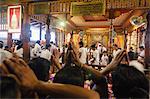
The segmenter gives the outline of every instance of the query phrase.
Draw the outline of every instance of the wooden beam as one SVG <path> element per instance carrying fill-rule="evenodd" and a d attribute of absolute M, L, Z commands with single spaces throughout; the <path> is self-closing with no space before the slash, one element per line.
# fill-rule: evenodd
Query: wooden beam
<path fill-rule="evenodd" d="M 23 58 L 27 63 L 30 59 L 30 45 L 29 44 L 30 38 L 29 34 L 30 30 L 30 20 L 28 12 L 29 14 L 28 10 L 29 11 L 28 7 L 29 9 L 28 3 L 24 3 L 22 4 L 23 8 L 23 17 L 24 15 L 23 19 L 22 28 L 21 35 L 21 39 L 23 43 Z"/>
<path fill-rule="evenodd" d="M 81 29 L 94 28 L 109 28 L 111 27 L 107 25 L 105 26 L 77 26 L 77 29 Z M 122 28 L 121 25 L 114 25 L 114 28 Z"/>

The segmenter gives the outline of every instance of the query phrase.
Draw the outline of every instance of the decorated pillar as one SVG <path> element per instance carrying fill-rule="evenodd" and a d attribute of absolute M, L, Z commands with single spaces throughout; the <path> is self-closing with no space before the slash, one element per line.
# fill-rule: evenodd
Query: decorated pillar
<path fill-rule="evenodd" d="M 147 16 L 147 27 L 145 39 L 145 63 L 147 68 L 150 68 L 150 11 L 149 9 Z"/>
<path fill-rule="evenodd" d="M 12 45 L 12 33 L 8 33 L 7 40 L 7 45 L 10 49 Z"/>
<path fill-rule="evenodd" d="M 50 26 L 49 28 L 50 24 L 50 15 L 47 16 L 47 21 L 46 22 L 47 28 L 45 37 L 46 41 L 46 45 L 48 45 L 50 42 L 51 37 L 50 32 Z"/>

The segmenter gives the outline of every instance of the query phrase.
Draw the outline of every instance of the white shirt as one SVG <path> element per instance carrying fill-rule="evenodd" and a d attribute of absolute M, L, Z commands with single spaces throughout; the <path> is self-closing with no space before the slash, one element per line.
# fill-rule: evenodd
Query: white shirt
<path fill-rule="evenodd" d="M 52 55 L 48 49 L 43 49 L 40 56 L 42 58 L 44 58 L 50 61 L 51 57 L 51 55 Z"/>
<path fill-rule="evenodd" d="M 145 57 L 145 51 L 144 50 L 140 52 L 139 56 L 144 57 Z"/>
<path fill-rule="evenodd" d="M 23 58 L 23 48 L 21 48 L 19 49 L 17 51 L 17 49 L 13 52 L 16 53 L 19 57 Z"/>
<path fill-rule="evenodd" d="M 108 56 L 106 55 L 102 55 L 101 60 L 101 65 L 107 65 L 108 63 Z"/>
<path fill-rule="evenodd" d="M 53 55 L 53 51 L 56 49 L 59 49 L 53 44 L 51 44 L 50 51 Z"/>
<path fill-rule="evenodd" d="M 140 60 L 144 61 L 145 53 L 145 51 L 144 50 L 140 52 L 138 58 L 138 60 Z"/>
<path fill-rule="evenodd" d="M 87 49 L 83 47 L 79 48 L 79 50 L 80 54 L 81 52 L 81 57 L 79 59 L 81 63 L 85 64 L 86 63 L 87 55 Z"/>
<path fill-rule="evenodd" d="M 36 55 L 36 57 L 39 57 L 41 52 L 41 46 L 40 45 L 36 43 L 34 47 L 34 50 L 32 50 L 34 55 Z"/>
<path fill-rule="evenodd" d="M 94 63 L 91 65 L 99 65 L 99 54 L 98 50 L 94 50 L 96 51 L 93 51 L 93 56 L 95 59 Z"/>
<path fill-rule="evenodd" d="M 122 50 L 119 49 L 117 50 L 113 50 L 113 58 L 117 56 L 115 55 L 119 55 L 117 54 Z"/>
<path fill-rule="evenodd" d="M 13 56 L 12 53 L 9 52 L 5 50 L 0 48 L 0 64 L 2 64 L 2 63 L 5 59 L 10 58 Z"/>

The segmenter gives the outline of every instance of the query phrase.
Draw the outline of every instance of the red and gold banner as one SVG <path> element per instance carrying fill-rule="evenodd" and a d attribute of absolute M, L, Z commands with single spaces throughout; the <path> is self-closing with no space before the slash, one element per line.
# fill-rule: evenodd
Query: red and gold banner
<path fill-rule="evenodd" d="M 21 32 L 21 6 L 20 5 L 18 6 L 9 6 L 8 9 L 8 32 L 12 33 L 16 32 L 14 33 Z"/>

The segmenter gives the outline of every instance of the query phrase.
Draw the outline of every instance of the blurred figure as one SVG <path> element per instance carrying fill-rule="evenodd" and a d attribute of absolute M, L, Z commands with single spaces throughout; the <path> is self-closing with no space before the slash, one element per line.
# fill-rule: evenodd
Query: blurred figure
<path fill-rule="evenodd" d="M 5 46 L 4 50 L 11 52 L 8 46 Z"/>
<path fill-rule="evenodd" d="M 120 49 L 119 49 L 117 44 L 114 44 L 113 47 L 113 58 L 117 56 L 116 55 L 120 52 Z"/>
<path fill-rule="evenodd" d="M 109 57 L 108 59 L 107 53 L 108 52 L 104 51 L 102 56 L 101 59 L 101 65 L 107 66 L 108 62 L 109 62 Z"/>
<path fill-rule="evenodd" d="M 91 47 L 93 51 L 93 56 L 92 65 L 99 65 L 99 53 L 97 49 L 96 48 L 95 44 L 91 46 Z"/>
<path fill-rule="evenodd" d="M 21 93 L 20 88 L 18 83 L 15 79 L 14 77 L 16 77 L 11 75 L 7 76 L 6 75 L 4 76 L 1 75 L 0 78 L 0 89 L 1 87 L 0 98 L 3 99 L 13 99 L 11 98 L 16 99 L 21 99 Z"/>
<path fill-rule="evenodd" d="M 144 62 L 145 54 L 144 46 L 140 46 L 139 48 L 140 52 L 139 50 L 138 60 L 142 62 Z"/>
<path fill-rule="evenodd" d="M 23 58 L 23 43 L 20 41 L 18 41 L 16 48 L 14 51 L 14 53 L 15 53 L 21 58 Z"/>
<path fill-rule="evenodd" d="M 0 64 L 2 64 L 2 63 L 5 59 L 10 58 L 12 57 L 12 53 L 9 52 L 3 49 L 3 41 L 0 41 Z"/>
<path fill-rule="evenodd" d="M 53 51 L 56 49 L 58 49 L 54 43 L 55 42 L 50 42 L 51 48 L 50 47 L 50 51 L 53 55 Z"/>
<path fill-rule="evenodd" d="M 148 99 L 149 95 L 148 97 L 149 87 L 149 82 L 147 78 L 146 80 L 146 77 L 143 72 L 139 71 L 139 66 L 140 62 L 139 64 L 135 63 L 137 64 L 133 64 L 129 66 L 124 64 L 120 64 L 114 72 L 112 72 L 112 79 L 113 89 L 112 87 L 115 97 L 119 99 L 125 98 L 124 99 L 132 98 L 130 99 L 138 99 L 136 98 L 143 99 Z M 141 69 L 143 66 L 141 67 L 140 65 Z"/>
<path fill-rule="evenodd" d="M 50 44 L 45 46 L 47 47 L 41 51 L 41 53 L 40 57 L 43 58 L 48 59 L 46 60 L 50 61 L 52 53 L 51 54 L 50 49 L 51 45 Z"/>
<path fill-rule="evenodd" d="M 39 58 L 35 58 L 30 61 L 29 62 L 29 66 L 33 71 L 39 80 L 46 81 L 50 80 L 49 79 L 49 75 L 50 65 L 50 61 L 49 61 L 46 59 L 38 57 Z"/>
<path fill-rule="evenodd" d="M 79 42 L 79 46 L 80 46 L 79 50 L 79 54 L 80 62 L 84 64 L 86 64 L 87 60 L 86 62 L 87 56 L 87 50 L 84 46 L 83 42 Z"/>
<path fill-rule="evenodd" d="M 32 53 L 33 57 L 32 55 L 33 58 L 40 57 L 41 51 L 40 40 L 36 41 L 35 45 L 31 52 L 32 52 Z"/>
<path fill-rule="evenodd" d="M 84 82 L 85 78 L 83 73 L 81 69 L 79 67 L 73 66 L 65 66 L 65 67 L 61 69 L 61 70 L 57 72 L 54 78 L 54 81 L 52 82 L 56 83 L 69 84 L 70 84 L 79 86 L 84 87 Z"/>
<path fill-rule="evenodd" d="M 133 48 L 131 46 L 128 53 L 129 59 L 130 61 L 135 59 L 135 53 L 133 52 Z"/>

